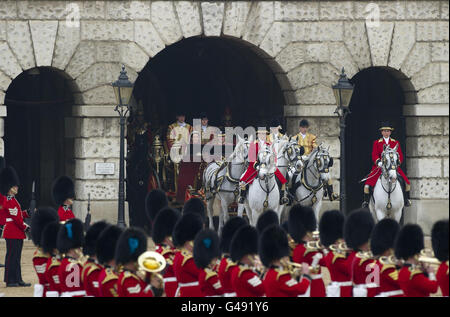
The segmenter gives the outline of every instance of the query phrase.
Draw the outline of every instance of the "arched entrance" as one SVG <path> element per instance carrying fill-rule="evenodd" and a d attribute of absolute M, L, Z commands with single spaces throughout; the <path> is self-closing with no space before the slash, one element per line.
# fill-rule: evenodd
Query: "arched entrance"
<path fill-rule="evenodd" d="M 36 180 L 36 192 L 39 205 L 54 205 L 51 193 L 51 186 L 54 179 L 61 175 L 74 176 L 73 155 L 73 140 L 66 138 L 66 127 L 65 118 L 71 115 L 71 105 L 73 105 L 73 93 L 71 87 L 71 81 L 59 71 L 48 67 L 39 67 L 24 72 L 14 79 L 6 92 L 5 101 L 7 108 L 7 116 L 5 120 L 5 157 L 7 164 L 13 166 L 16 170 L 21 182 L 18 199 L 26 209 L 31 196 L 32 181 Z"/>
<path fill-rule="evenodd" d="M 140 73 L 136 81 L 133 96 L 135 104 L 131 114 L 128 135 L 131 140 L 127 171 L 127 193 L 130 209 L 130 221 L 142 214 L 144 206 L 142 202 L 147 190 L 147 179 L 143 179 L 149 174 L 140 169 L 138 173 L 133 166 L 140 163 L 134 159 L 137 154 L 133 152 L 135 130 L 133 124 L 135 115 L 141 110 L 144 114 L 144 120 L 149 123 L 151 138 L 158 134 L 164 140 L 168 125 L 174 122 L 177 109 L 182 108 L 186 115 L 186 122 L 192 124 L 192 120 L 204 112 L 208 115 L 210 126 L 224 127 L 225 112 L 231 114 L 231 126 L 252 127 L 268 126 L 272 118 L 277 118 L 283 123 L 283 108 L 285 104 L 283 92 L 273 70 L 262 57 L 264 53 L 258 48 L 237 39 L 218 37 L 191 37 L 180 41 L 166 48 L 149 61 Z M 137 178 L 133 177 L 134 172 L 139 174 Z M 148 150 L 144 144 L 143 149 Z"/>
<path fill-rule="evenodd" d="M 360 71 L 350 80 L 355 86 L 350 106 L 351 113 L 346 119 L 345 142 L 347 179 L 346 183 L 347 197 L 347 207 L 349 211 L 360 207 L 363 200 L 363 189 L 364 183 L 359 183 L 370 171 L 373 163 L 371 157 L 373 141 L 381 137 L 379 126 L 382 121 L 389 121 L 395 129 L 390 137 L 400 141 L 404 155 L 406 155 L 406 148 L 405 119 L 403 115 L 403 107 L 405 103 L 405 89 L 409 89 L 405 87 L 409 82 L 399 71 L 385 67 L 373 67 Z M 401 168 L 406 172 L 406 163 L 402 162 Z"/>

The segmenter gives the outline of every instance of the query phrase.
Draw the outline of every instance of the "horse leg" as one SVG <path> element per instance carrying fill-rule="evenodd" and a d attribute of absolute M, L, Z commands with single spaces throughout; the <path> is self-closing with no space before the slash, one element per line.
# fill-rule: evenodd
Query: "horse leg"
<path fill-rule="evenodd" d="M 207 208 L 209 221 L 209 229 L 214 230 L 213 218 L 214 212 L 214 203 L 216 198 L 217 197 L 213 196 L 208 200 L 207 204 Z"/>
<path fill-rule="evenodd" d="M 221 211 L 219 215 L 219 220 L 218 233 L 220 237 L 220 235 L 222 230 L 223 224 L 227 221 L 228 217 L 228 204 L 226 200 L 227 199 L 221 199 Z"/>

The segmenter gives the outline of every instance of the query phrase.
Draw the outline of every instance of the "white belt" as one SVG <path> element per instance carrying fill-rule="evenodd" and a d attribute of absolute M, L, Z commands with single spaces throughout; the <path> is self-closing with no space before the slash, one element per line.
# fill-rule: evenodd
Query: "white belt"
<path fill-rule="evenodd" d="M 74 291 L 64 292 L 61 294 L 61 297 L 67 297 L 82 296 L 86 296 L 86 291 L 82 290 L 78 291 Z"/>
<path fill-rule="evenodd" d="M 59 297 L 59 293 L 56 291 L 47 291 L 46 293 L 46 297 Z"/>
<path fill-rule="evenodd" d="M 231 292 L 233 293 L 226 293 L 225 292 L 224 297 L 236 297 L 237 296 L 236 292 Z"/>
<path fill-rule="evenodd" d="M 374 283 L 369 283 L 367 284 L 356 284 L 353 286 L 358 287 L 370 288 L 374 288 L 378 287 L 378 284 Z"/>
<path fill-rule="evenodd" d="M 322 274 L 312 274 L 314 275 L 310 275 L 310 276 L 312 280 L 321 279 L 322 278 Z"/>
<path fill-rule="evenodd" d="M 163 278 L 163 280 L 165 283 L 168 282 L 177 282 L 177 281 L 176 277 L 170 277 L 166 278 Z"/>
<path fill-rule="evenodd" d="M 404 294 L 402 290 L 394 290 L 396 291 L 392 291 L 382 292 L 375 297 L 389 297 L 398 295 L 402 295 Z"/>
<path fill-rule="evenodd" d="M 11 218 L 6 218 L 6 222 L 11 222 L 14 220 Z"/>
<path fill-rule="evenodd" d="M 338 282 L 333 281 L 332 284 L 336 285 L 340 287 L 348 286 L 352 286 L 353 285 L 352 281 Z"/>
<path fill-rule="evenodd" d="M 178 284 L 179 288 L 183 287 L 187 287 L 198 286 L 199 284 L 199 283 L 197 280 L 196 282 L 184 283 L 180 283 Z"/>

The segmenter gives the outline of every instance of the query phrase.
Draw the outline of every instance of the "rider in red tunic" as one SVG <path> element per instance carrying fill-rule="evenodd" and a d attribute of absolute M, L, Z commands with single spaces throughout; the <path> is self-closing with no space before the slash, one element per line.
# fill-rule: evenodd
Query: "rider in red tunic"
<path fill-rule="evenodd" d="M 391 134 L 394 129 L 389 122 L 383 122 L 379 129 L 382 134 L 382 138 L 378 139 L 373 142 L 372 156 L 372 160 L 374 164 L 370 173 L 365 183 L 364 190 L 364 200 L 362 206 L 364 208 L 368 207 L 370 198 L 370 194 L 376 184 L 378 179 L 381 174 L 381 168 L 382 164 L 381 159 L 381 155 L 384 149 L 384 147 L 388 145 L 391 149 L 398 145 L 397 151 L 399 155 L 399 160 L 398 165 L 402 164 L 404 158 L 399 141 L 396 140 L 390 137 Z M 410 197 L 410 181 L 400 167 L 399 165 L 397 168 L 397 172 L 405 182 L 404 198 L 404 202 L 405 206 L 411 206 Z"/>
<path fill-rule="evenodd" d="M 243 203 L 245 199 L 248 189 L 249 184 L 252 184 L 258 173 L 258 157 L 260 142 L 264 142 L 266 145 L 270 145 L 266 140 L 267 131 L 263 129 L 263 130 L 259 129 L 258 132 L 257 140 L 250 144 L 249 149 L 248 156 L 248 160 L 249 164 L 247 169 L 245 173 L 241 176 L 240 182 L 240 192 L 239 203 Z M 281 184 L 280 204 L 284 204 L 288 203 L 288 198 L 286 197 L 285 188 L 287 181 L 277 167 L 275 175 Z"/>

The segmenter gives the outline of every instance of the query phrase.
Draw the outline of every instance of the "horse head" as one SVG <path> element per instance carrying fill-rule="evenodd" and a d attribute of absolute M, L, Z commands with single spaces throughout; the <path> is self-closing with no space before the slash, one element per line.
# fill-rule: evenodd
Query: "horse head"
<path fill-rule="evenodd" d="M 258 157 L 258 177 L 262 179 L 266 176 L 275 173 L 277 167 L 276 167 L 274 147 L 273 144 L 271 146 L 267 146 L 264 142 L 260 142 L 259 144 Z"/>
<path fill-rule="evenodd" d="M 397 169 L 399 165 L 399 155 L 397 151 L 398 147 L 398 143 L 394 148 L 389 147 L 389 145 L 384 145 L 384 149 L 381 155 L 382 167 L 382 171 L 386 178 L 388 178 L 390 182 L 395 182 L 397 178 Z"/>
<path fill-rule="evenodd" d="M 311 153 L 310 158 L 311 163 L 320 175 L 321 180 L 324 181 L 328 181 L 330 177 L 329 173 L 329 169 L 333 166 L 333 159 L 329 154 L 329 147 L 327 148 L 321 144 Z"/>

